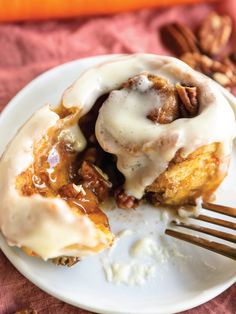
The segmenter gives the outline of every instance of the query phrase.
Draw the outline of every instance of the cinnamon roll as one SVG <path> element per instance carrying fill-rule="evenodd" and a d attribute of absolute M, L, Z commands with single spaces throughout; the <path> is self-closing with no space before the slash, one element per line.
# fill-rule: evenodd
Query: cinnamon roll
<path fill-rule="evenodd" d="M 100 64 L 87 70 L 81 74 L 77 81 L 64 92 L 59 106 L 55 109 L 46 106 L 36 112 L 28 122 L 22 127 L 6 149 L 0 161 L 0 229 L 10 245 L 21 247 L 27 254 L 39 256 L 46 260 L 53 259 L 58 263 L 66 263 L 73 264 L 76 259 L 95 253 L 112 245 L 114 237 L 109 226 L 108 220 L 100 205 L 110 197 L 115 197 L 118 207 L 133 208 L 139 205 L 141 201 L 149 202 L 154 205 L 179 206 L 186 204 L 193 204 L 199 196 L 207 200 L 221 183 L 227 174 L 233 142 L 236 132 L 235 115 L 232 107 L 236 105 L 234 99 L 229 101 L 213 81 L 192 69 L 181 61 L 174 58 L 147 54 L 116 57 L 113 61 Z"/>

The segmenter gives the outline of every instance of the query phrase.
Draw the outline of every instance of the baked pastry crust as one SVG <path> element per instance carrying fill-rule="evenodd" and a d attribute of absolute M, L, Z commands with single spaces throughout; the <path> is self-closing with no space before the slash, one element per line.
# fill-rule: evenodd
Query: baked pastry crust
<path fill-rule="evenodd" d="M 169 164 L 167 169 L 161 175 L 157 177 L 151 185 L 146 188 L 146 192 L 148 193 L 149 200 L 155 205 L 179 206 L 184 205 L 195 205 L 197 198 L 201 196 L 205 201 L 209 201 L 209 199 L 227 174 L 230 157 L 224 157 L 224 161 L 219 157 L 220 143 L 213 143 L 201 147 L 185 157 L 181 157 L 181 151 L 178 151 L 173 160 Z"/>

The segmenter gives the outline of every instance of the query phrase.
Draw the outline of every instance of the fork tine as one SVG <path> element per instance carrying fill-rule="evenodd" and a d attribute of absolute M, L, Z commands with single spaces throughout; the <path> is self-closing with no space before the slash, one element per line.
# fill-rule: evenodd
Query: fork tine
<path fill-rule="evenodd" d="M 236 208 L 234 208 L 226 206 L 216 204 L 205 202 L 202 203 L 202 208 L 209 210 L 226 215 L 232 217 L 236 218 Z"/>
<path fill-rule="evenodd" d="M 236 243 L 236 235 L 231 234 L 217 230 L 192 224 L 186 224 L 182 222 L 171 221 L 176 226 L 177 226 L 189 229 L 196 231 L 213 236 L 229 241 L 233 243 Z"/>
<path fill-rule="evenodd" d="M 212 217 L 204 215 L 200 215 L 198 216 L 191 216 L 192 219 L 200 220 L 202 221 L 211 223 L 216 225 L 221 226 L 232 229 L 232 230 L 236 230 L 236 223 L 229 221 L 224 220 L 217 218 Z"/>
<path fill-rule="evenodd" d="M 188 234 L 182 233 L 175 230 L 167 229 L 166 228 L 165 233 L 168 235 L 176 238 L 196 245 L 214 252 L 236 260 L 236 249 L 227 245 L 226 245 L 212 241 L 207 240 L 199 237 Z"/>

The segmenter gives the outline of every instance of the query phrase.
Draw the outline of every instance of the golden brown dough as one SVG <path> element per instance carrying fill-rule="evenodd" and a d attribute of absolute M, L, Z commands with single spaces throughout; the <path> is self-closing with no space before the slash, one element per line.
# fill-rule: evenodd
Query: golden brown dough
<path fill-rule="evenodd" d="M 220 148 L 220 143 L 212 143 L 212 144 L 200 147 L 185 158 L 181 157 L 181 152 L 179 151 L 169 165 L 166 171 L 161 174 L 151 185 L 147 187 L 146 191 L 151 192 L 149 196 L 152 202 L 156 205 L 164 205 L 177 206 L 187 204 L 194 204 L 196 199 L 200 196 L 202 196 L 204 200 L 207 200 L 220 184 L 226 175 L 228 169 L 229 159 L 223 161 L 225 166 L 222 168 L 222 161 L 220 161 L 217 153 Z"/>

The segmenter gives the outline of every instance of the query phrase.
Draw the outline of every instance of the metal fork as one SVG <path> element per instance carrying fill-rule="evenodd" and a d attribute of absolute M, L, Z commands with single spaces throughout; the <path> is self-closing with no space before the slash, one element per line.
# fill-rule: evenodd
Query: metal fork
<path fill-rule="evenodd" d="M 236 261 L 236 247 L 234 247 L 202 238 L 192 235 L 169 229 L 166 229 L 165 232 L 168 235 L 185 241 L 217 253 L 223 255 L 232 259 Z M 217 230 L 193 224 L 189 224 L 184 222 L 172 221 L 172 224 L 176 227 L 180 227 L 190 229 L 196 231 L 222 239 L 232 243 L 236 243 L 236 235 L 230 233 Z M 236 220 L 232 221 L 233 222 L 200 214 L 199 216 L 195 217 L 189 217 L 197 220 L 225 227 L 232 230 L 236 230 Z M 219 205 L 205 202 L 201 204 L 203 209 L 219 213 L 231 217 L 236 218 L 236 208 L 226 207 L 228 206 Z"/>

